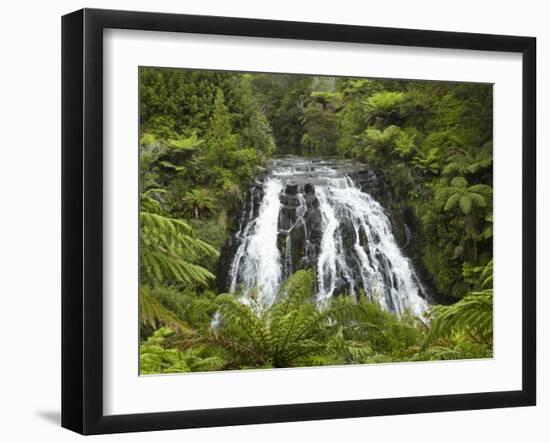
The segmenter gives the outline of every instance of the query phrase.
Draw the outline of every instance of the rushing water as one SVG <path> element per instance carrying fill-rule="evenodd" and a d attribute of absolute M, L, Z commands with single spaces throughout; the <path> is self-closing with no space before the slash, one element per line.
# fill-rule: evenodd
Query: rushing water
<path fill-rule="evenodd" d="M 343 161 L 303 159 L 293 157 L 270 161 L 266 175 L 251 188 L 242 212 L 238 230 L 232 239 L 234 245 L 229 268 L 229 290 L 240 292 L 245 303 L 253 298 L 263 307 L 273 303 L 283 281 L 298 269 L 314 268 L 317 278 L 315 299 L 322 304 L 337 294 L 356 295 L 362 290 L 367 297 L 378 302 L 384 309 L 401 314 L 408 309 L 419 315 L 427 306 L 423 289 L 410 261 L 400 249 L 392 232 L 392 227 L 386 211 L 367 191 L 368 183 L 357 183 L 367 167 Z"/>
<path fill-rule="evenodd" d="M 244 240 L 238 250 L 231 268 L 231 290 L 235 291 L 238 278 L 245 290 L 247 296 L 250 292 L 255 287 L 266 305 L 270 305 L 274 300 L 280 284 L 282 275 L 280 254 L 277 244 L 279 214 L 281 206 L 280 195 L 283 188 L 281 181 L 277 179 L 267 179 L 264 186 L 264 195 L 259 210 L 259 214 L 245 226 L 243 236 Z"/>

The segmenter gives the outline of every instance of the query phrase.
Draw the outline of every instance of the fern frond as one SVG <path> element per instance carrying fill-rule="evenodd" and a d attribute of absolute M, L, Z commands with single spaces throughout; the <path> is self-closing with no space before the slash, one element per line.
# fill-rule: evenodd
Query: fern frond
<path fill-rule="evenodd" d="M 140 200 L 140 211 L 162 215 L 165 213 L 164 209 L 158 199 L 153 197 L 166 193 L 166 190 L 159 188 L 153 188 L 148 190 L 141 193 Z"/>
<path fill-rule="evenodd" d="M 481 288 L 484 289 L 492 288 L 493 286 L 493 259 L 491 259 L 485 267 L 482 273 L 481 272 L 480 278 Z"/>
<path fill-rule="evenodd" d="M 223 369 L 227 363 L 222 355 L 212 355 L 210 350 L 201 346 L 182 350 L 171 347 L 171 340 L 174 336 L 174 331 L 166 327 L 162 327 L 156 331 L 153 335 L 140 345 L 140 373 L 145 374 L 174 373 L 179 373 L 197 371 L 210 371 Z"/>
<path fill-rule="evenodd" d="M 140 296 L 139 300 L 140 306 L 140 322 L 147 325 L 154 329 L 158 329 L 162 326 L 167 326 L 176 331 L 189 335 L 194 335 L 194 330 L 184 322 L 177 317 L 174 313 L 165 307 L 155 298 L 153 296 L 148 288 L 144 287 L 140 287 Z"/>
<path fill-rule="evenodd" d="M 465 332 L 474 339 L 480 340 L 485 343 L 492 343 L 493 331 L 493 289 L 489 289 L 478 292 L 472 292 L 458 302 L 450 306 L 436 306 L 431 309 L 434 316 L 429 333 L 424 344 L 424 348 L 435 339 L 448 337 L 457 332 Z"/>
<path fill-rule="evenodd" d="M 179 282 L 188 285 L 205 285 L 211 280 L 215 278 L 213 274 L 204 268 L 194 263 L 202 257 L 207 256 L 216 257 L 219 253 L 213 247 L 195 237 L 191 228 L 188 224 L 181 220 L 171 218 L 155 213 L 141 212 L 140 217 L 141 224 L 140 237 L 140 263 L 143 280 L 156 284 L 168 281 Z"/>

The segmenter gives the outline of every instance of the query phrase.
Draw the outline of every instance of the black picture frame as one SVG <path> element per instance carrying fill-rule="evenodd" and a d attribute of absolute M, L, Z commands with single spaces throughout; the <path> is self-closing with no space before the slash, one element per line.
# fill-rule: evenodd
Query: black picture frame
<path fill-rule="evenodd" d="M 311 420 L 524 406 L 536 405 L 536 85 L 536 38 L 525 37 L 401 29 L 158 13 L 83 9 L 64 16 L 62 20 L 62 426 L 83 434 L 94 434 Z M 274 405 L 122 415 L 103 415 L 103 347 L 102 336 L 103 314 L 102 284 L 103 248 L 103 146 L 103 31 L 109 28 L 308 40 L 506 52 L 522 54 L 523 77 L 522 120 L 523 245 L 522 272 L 522 389 L 517 391 L 491 392 L 299 404 Z"/>

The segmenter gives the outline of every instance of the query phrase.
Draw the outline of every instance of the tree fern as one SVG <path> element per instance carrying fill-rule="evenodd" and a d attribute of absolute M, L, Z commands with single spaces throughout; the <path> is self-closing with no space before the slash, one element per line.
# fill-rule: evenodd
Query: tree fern
<path fill-rule="evenodd" d="M 210 343 L 216 343 L 233 352 L 241 361 L 255 364 L 263 366 L 269 363 L 270 335 L 269 327 L 263 316 L 258 316 L 256 312 L 248 305 L 242 303 L 230 294 L 221 294 L 216 301 L 222 320 L 222 324 L 211 332 L 209 339 Z"/>
<path fill-rule="evenodd" d="M 461 150 L 448 157 L 446 166 L 443 169 L 443 173 L 449 175 L 456 174 L 461 175 L 477 173 L 491 166 L 493 162 L 492 147 L 492 143 L 491 142 L 484 144 L 481 148 L 466 150 Z"/>
<path fill-rule="evenodd" d="M 455 333 L 450 338 L 444 339 L 439 339 L 432 343 L 429 347 L 425 348 L 416 349 L 412 354 L 407 357 L 408 360 L 416 361 L 437 360 L 457 360 L 464 359 L 487 358 L 492 357 L 492 346 L 481 343 L 473 343 L 465 334 Z"/>
<path fill-rule="evenodd" d="M 456 177 L 451 180 L 450 186 L 442 190 L 440 195 L 447 199 L 443 210 L 447 211 L 452 209 L 458 205 L 460 208 L 462 213 L 468 215 L 471 211 L 473 206 L 480 208 L 487 206 L 487 197 L 492 191 L 490 186 L 478 184 L 479 185 L 468 186 L 468 181 L 463 177 Z"/>
<path fill-rule="evenodd" d="M 330 329 L 329 320 L 331 313 L 329 309 L 318 310 L 312 298 L 314 278 L 312 273 L 304 270 L 296 272 L 283 287 L 275 304 L 265 310 L 259 312 L 249 305 L 242 303 L 232 295 L 222 295 L 217 298 L 221 320 L 220 325 L 212 331 L 209 338 L 210 342 L 231 351 L 236 365 L 248 365 L 258 367 L 284 367 L 295 366 L 312 356 L 326 353 L 325 340 Z"/>
<path fill-rule="evenodd" d="M 464 333 L 474 341 L 486 344 L 491 344 L 493 337 L 493 289 L 486 289 L 481 291 L 471 293 L 455 304 L 448 306 L 436 306 L 432 308 L 434 318 L 431 324 L 430 330 L 426 338 L 426 345 L 438 338 L 449 337 L 458 332 Z"/>
<path fill-rule="evenodd" d="M 280 367 L 291 362 L 306 360 L 313 355 L 322 355 L 327 353 L 325 342 L 336 331 L 336 326 L 332 324 L 331 319 L 339 312 L 336 306 L 331 305 L 318 308 L 311 297 L 314 291 L 314 276 L 312 272 L 303 270 L 295 272 L 283 287 L 279 295 L 278 302 L 271 307 L 268 312 L 273 345 L 272 354 L 274 365 Z"/>
<path fill-rule="evenodd" d="M 174 331 L 168 328 L 161 328 L 154 333 L 149 339 L 140 346 L 140 374 L 147 374 L 176 373 L 221 370 L 227 362 L 219 355 L 211 355 L 206 349 L 199 347 L 191 349 L 181 350 L 170 347 L 170 339 L 173 335 Z"/>
<path fill-rule="evenodd" d="M 386 353 L 390 361 L 395 353 L 400 354 L 403 350 L 421 343 L 421 331 L 426 327 L 420 320 L 408 313 L 404 313 L 400 318 L 394 314 L 383 310 L 376 302 L 369 301 L 364 294 L 359 294 L 358 301 L 346 296 L 333 301 L 334 319 L 344 326 L 344 335 L 350 348 L 347 359 L 354 363 L 370 363 L 372 358 L 378 354 Z"/>
<path fill-rule="evenodd" d="M 415 137 L 399 127 L 394 125 L 390 125 L 383 130 L 369 127 L 362 132 L 357 138 L 359 142 L 350 152 L 358 158 L 365 160 L 380 166 L 388 164 L 394 155 L 400 158 L 409 156 L 413 153 Z"/>
<path fill-rule="evenodd" d="M 183 199 L 183 202 L 186 207 L 187 211 L 185 212 L 191 213 L 197 219 L 207 216 L 212 212 L 215 204 L 215 200 L 210 194 L 207 189 L 194 189 L 188 192 L 187 192 Z"/>
<path fill-rule="evenodd" d="M 378 118 L 382 119 L 386 123 L 393 115 L 398 113 L 399 106 L 405 100 L 405 96 L 402 92 L 384 91 L 382 92 L 378 92 L 369 97 L 364 103 L 364 108 L 367 114 L 367 126 L 373 121 Z"/>
<path fill-rule="evenodd" d="M 176 331 L 190 335 L 194 333 L 193 329 L 180 319 L 170 310 L 163 306 L 150 292 L 149 288 L 141 287 L 140 290 L 140 319 L 143 324 L 151 327 L 154 329 L 158 329 L 162 326 L 167 326 Z"/>
<path fill-rule="evenodd" d="M 142 323 L 154 328 L 160 325 L 168 325 L 180 332 L 189 332 L 190 328 L 173 312 L 152 295 L 147 286 L 157 286 L 169 284 L 178 284 L 190 288 L 200 285 L 204 286 L 216 276 L 199 264 L 200 260 L 206 256 L 217 256 L 218 252 L 212 247 L 195 236 L 190 226 L 183 221 L 165 216 L 160 202 L 152 196 L 162 193 L 154 188 L 141 194 L 140 231 L 140 316 Z"/>
<path fill-rule="evenodd" d="M 493 259 L 491 259 L 485 267 L 483 271 L 480 276 L 479 284 L 482 289 L 488 289 L 493 287 L 493 271 L 494 273 L 493 266 Z"/>
<path fill-rule="evenodd" d="M 205 285 L 211 279 L 215 277 L 211 272 L 196 263 L 204 256 L 217 256 L 218 252 L 211 246 L 195 237 L 190 226 L 183 221 L 148 212 L 141 212 L 140 217 L 141 226 L 140 235 L 140 259 L 142 282 L 161 284 L 169 281 L 182 283 L 188 285 Z"/>

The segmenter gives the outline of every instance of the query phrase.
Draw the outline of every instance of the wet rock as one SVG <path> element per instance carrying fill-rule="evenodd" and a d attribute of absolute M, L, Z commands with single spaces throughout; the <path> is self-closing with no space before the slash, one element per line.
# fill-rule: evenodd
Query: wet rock
<path fill-rule="evenodd" d="M 331 296 L 353 293 L 363 289 L 367 293 L 373 281 L 379 281 L 386 300 L 385 307 L 390 310 L 401 311 L 400 299 L 404 297 L 402 291 L 416 291 L 424 298 L 429 297 L 428 290 L 419 282 L 424 280 L 424 275 L 419 276 L 407 269 L 407 259 L 399 252 L 399 248 L 410 256 L 418 255 L 419 247 L 415 229 L 414 213 L 405 211 L 395 216 L 391 194 L 382 175 L 363 164 L 341 159 L 307 159 L 290 156 L 271 160 L 268 164 L 266 173 L 257 179 L 248 192 L 243 206 L 233 227 L 233 232 L 222 249 L 218 264 L 218 289 L 224 292 L 230 289 L 231 280 L 239 281 L 239 272 L 232 273 L 236 254 L 246 237 L 254 234 L 256 220 L 263 197 L 265 180 L 277 180 L 282 184 L 277 226 L 276 242 L 280 257 L 281 282 L 300 269 L 314 269 L 319 277 L 320 256 L 323 252 L 323 235 L 326 229 L 323 220 L 330 216 L 336 217 L 339 221 L 335 236 L 339 258 L 330 266 L 323 268 L 324 280 L 317 285 L 331 289 Z M 340 189 L 362 190 L 358 197 L 363 205 L 371 204 L 376 224 L 368 227 L 368 233 L 361 227 L 354 225 L 355 215 L 344 203 L 331 205 L 335 214 L 323 213 L 316 188 L 336 192 Z M 365 268 L 364 260 L 373 263 L 372 268 Z M 397 252 L 391 247 L 391 243 L 399 245 Z M 361 245 L 360 252 L 355 249 L 356 242 Z M 338 269 L 333 276 L 333 265 Z M 381 250 L 389 245 L 390 251 Z M 390 207 L 390 211 L 384 210 L 383 206 Z M 412 261 L 415 268 L 417 256 Z M 418 305 L 422 305 L 422 300 L 417 300 Z"/>

